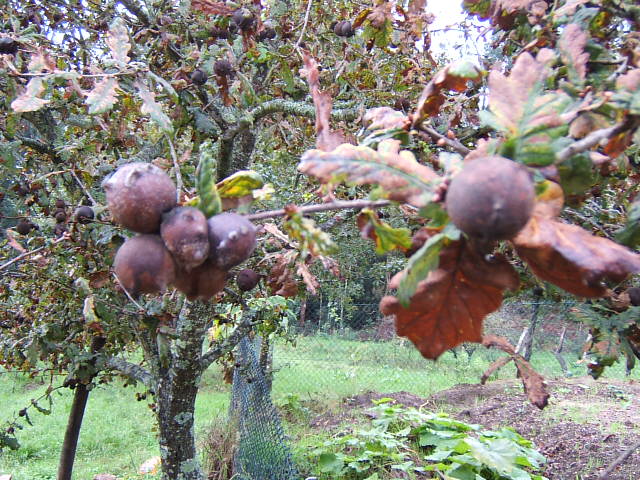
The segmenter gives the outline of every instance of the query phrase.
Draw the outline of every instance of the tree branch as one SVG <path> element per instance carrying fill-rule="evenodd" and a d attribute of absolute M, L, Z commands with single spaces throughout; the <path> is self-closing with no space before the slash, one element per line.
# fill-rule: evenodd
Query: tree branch
<path fill-rule="evenodd" d="M 623 122 L 610 127 L 598 130 L 592 132 L 582 139 L 575 142 L 565 148 L 556 154 L 556 164 L 564 162 L 575 155 L 586 151 L 597 145 L 604 140 L 607 140 L 623 132 L 636 129 L 640 123 L 640 118 L 631 116 Z"/>
<path fill-rule="evenodd" d="M 201 366 L 203 371 L 207 369 L 211 364 L 221 357 L 233 350 L 240 340 L 248 334 L 255 323 L 256 312 L 251 310 L 245 310 L 242 316 L 241 322 L 237 325 L 233 332 L 223 341 L 203 354 L 201 361 Z"/>
<path fill-rule="evenodd" d="M 378 208 L 387 206 L 391 204 L 391 202 L 387 200 L 379 200 L 375 201 L 365 200 L 355 200 L 351 201 L 334 201 L 334 202 L 297 207 L 299 212 L 304 214 L 335 210 L 373 208 Z M 286 211 L 282 209 L 280 210 L 275 210 L 262 212 L 246 215 L 246 218 L 250 220 L 260 220 L 270 218 L 278 217 L 286 215 Z"/>
<path fill-rule="evenodd" d="M 422 125 L 418 128 L 438 143 L 441 143 L 451 148 L 462 156 L 466 156 L 469 152 L 470 154 L 470 149 L 466 147 L 461 143 L 457 140 L 451 139 L 441 134 L 434 129 L 424 125 Z"/>
<path fill-rule="evenodd" d="M 4 270 L 14 263 L 48 248 L 70 238 L 69 234 L 65 233 L 60 237 L 55 240 L 49 245 L 44 245 L 33 250 L 23 253 L 4 263 L 0 267 L 0 271 Z"/>
<path fill-rule="evenodd" d="M 640 442 L 637 442 L 632 445 L 619 456 L 603 473 L 598 476 L 597 480 L 606 480 L 610 478 L 610 474 L 630 456 L 636 449 L 640 447 Z"/>
<path fill-rule="evenodd" d="M 150 21 L 148 16 L 142 9 L 138 4 L 137 0 L 120 0 L 120 3 L 131 13 L 135 16 L 145 25 L 149 25 Z"/>
<path fill-rule="evenodd" d="M 155 389 L 156 387 L 155 380 L 148 370 L 138 365 L 117 357 L 105 357 L 105 366 L 111 370 L 115 370 L 128 377 L 142 383 L 150 389 Z"/>

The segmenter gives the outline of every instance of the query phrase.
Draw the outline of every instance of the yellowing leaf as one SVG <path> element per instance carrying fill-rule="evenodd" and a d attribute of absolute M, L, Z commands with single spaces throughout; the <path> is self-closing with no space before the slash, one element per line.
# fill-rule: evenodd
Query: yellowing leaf
<path fill-rule="evenodd" d="M 568 68 L 568 76 L 570 81 L 577 85 L 582 85 L 586 77 L 586 66 L 589 56 L 584 50 L 587 43 L 587 36 L 577 24 L 569 24 L 564 29 L 558 45 L 561 52 L 561 56 L 563 61 Z"/>
<path fill-rule="evenodd" d="M 44 80 L 40 77 L 33 77 L 27 84 L 25 92 L 15 99 L 11 104 L 12 109 L 17 112 L 29 112 L 38 110 L 51 101 L 38 98 L 44 91 Z"/>
<path fill-rule="evenodd" d="M 119 86 L 117 80 L 114 78 L 105 78 L 94 86 L 94 87 L 88 94 L 85 102 L 89 107 L 88 114 L 97 114 L 106 112 L 110 110 L 117 100 L 117 89 Z"/>
<path fill-rule="evenodd" d="M 128 53 L 131 48 L 131 44 L 129 42 L 129 38 L 128 31 L 124 22 L 121 18 L 116 18 L 111 25 L 107 34 L 106 42 L 111 52 L 111 56 L 116 62 L 125 64 L 129 62 L 130 59 Z"/>
<path fill-rule="evenodd" d="M 363 209 L 357 218 L 357 224 L 362 236 L 373 240 L 376 245 L 376 253 L 383 254 L 396 248 L 405 251 L 412 245 L 411 236 L 411 231 L 407 228 L 393 228 L 388 223 L 381 221 L 376 213 L 370 209 Z"/>
<path fill-rule="evenodd" d="M 152 120 L 154 120 L 162 130 L 168 133 L 173 132 L 173 126 L 169 117 L 162 111 L 162 106 L 155 101 L 155 95 L 152 91 L 151 93 L 142 83 L 138 82 L 135 85 L 138 90 L 138 94 L 142 100 L 141 112 L 144 114 L 149 114 Z"/>
<path fill-rule="evenodd" d="M 384 189 L 384 196 L 392 200 L 411 204 L 419 208 L 428 204 L 432 199 L 435 188 L 440 181 L 440 177 L 430 168 L 417 162 L 413 154 L 408 151 L 400 151 L 400 141 L 388 139 L 380 142 L 377 151 L 367 147 L 344 144 L 329 152 L 318 150 L 309 150 L 304 154 L 298 167 L 301 172 L 316 177 L 323 183 L 345 181 L 349 184 L 358 185 L 374 185 Z"/>
<path fill-rule="evenodd" d="M 264 186 L 264 182 L 261 176 L 255 171 L 246 170 L 237 172 L 219 182 L 216 186 L 219 194 L 223 198 L 250 196 L 254 190 L 262 188 Z"/>

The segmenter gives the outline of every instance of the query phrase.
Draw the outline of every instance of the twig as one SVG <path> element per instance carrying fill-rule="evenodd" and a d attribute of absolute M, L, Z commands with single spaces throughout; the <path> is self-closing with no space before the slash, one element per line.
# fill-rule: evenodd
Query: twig
<path fill-rule="evenodd" d="M 21 254 L 6 262 L 0 266 L 0 271 L 4 270 L 14 263 L 39 252 L 50 247 L 70 238 L 70 234 L 66 233 L 54 241 L 51 245 L 44 245 L 35 249 Z"/>
<path fill-rule="evenodd" d="M 582 139 L 573 143 L 556 154 L 556 164 L 563 162 L 575 155 L 587 151 L 601 142 L 601 141 L 609 139 L 620 133 L 637 128 L 640 122 L 637 118 L 631 117 L 623 122 L 610 127 L 594 131 Z"/>
<path fill-rule="evenodd" d="M 240 323 L 226 339 L 220 344 L 204 353 L 201 360 L 201 366 L 204 371 L 207 368 L 215 361 L 227 353 L 233 350 L 243 337 L 247 335 L 255 323 L 256 311 L 245 310 Z"/>
<path fill-rule="evenodd" d="M 610 478 L 610 474 L 620 465 L 627 460 L 627 459 L 633 452 L 635 450 L 640 447 L 640 441 L 639 441 L 632 445 L 618 457 L 616 459 L 603 473 L 598 476 L 597 480 L 606 480 Z"/>
<path fill-rule="evenodd" d="M 149 388 L 155 388 L 153 377 L 149 371 L 142 367 L 117 357 L 107 357 L 105 363 L 108 368 L 115 370 L 132 379 L 139 381 Z"/>
<path fill-rule="evenodd" d="M 308 0 L 308 2 L 303 25 L 299 38 L 295 45 L 296 50 L 300 45 L 304 36 L 308 23 L 311 8 L 313 0 Z"/>
<path fill-rule="evenodd" d="M 177 202 L 180 202 L 181 193 L 183 186 L 183 182 L 177 157 L 174 145 L 169 135 L 166 135 L 167 141 L 168 142 L 172 159 L 176 178 L 177 194 L 176 192 L 177 198 Z"/>
<path fill-rule="evenodd" d="M 369 201 L 371 200 L 355 200 L 351 201 L 336 201 L 328 203 L 298 207 L 298 212 L 305 214 L 334 210 L 373 208 L 378 208 L 388 206 L 391 202 L 387 200 Z M 262 212 L 246 215 L 246 218 L 250 220 L 259 220 L 276 217 L 285 216 L 286 212 L 284 208 L 279 210 L 275 210 Z"/>
<path fill-rule="evenodd" d="M 470 153 L 470 149 L 466 147 L 457 140 L 453 140 L 441 134 L 434 129 L 421 124 L 419 128 L 421 130 L 433 139 L 434 139 L 438 142 L 441 142 L 448 146 L 461 155 L 465 156 Z"/>
<path fill-rule="evenodd" d="M 123 290 L 126 295 L 132 303 L 137 306 L 140 311 L 144 312 L 145 308 L 140 305 L 132 296 L 126 288 L 119 279 L 115 273 L 113 273 L 113 275 L 117 282 Z"/>
<path fill-rule="evenodd" d="M 75 169 L 71 169 L 70 171 L 72 175 L 92 204 L 94 207 L 97 203 L 81 180 L 77 175 L 74 170 Z"/>

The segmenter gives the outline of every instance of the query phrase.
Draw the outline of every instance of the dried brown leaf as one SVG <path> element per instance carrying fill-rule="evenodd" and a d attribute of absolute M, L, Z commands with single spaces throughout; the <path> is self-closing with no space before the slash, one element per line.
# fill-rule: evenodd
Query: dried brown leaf
<path fill-rule="evenodd" d="M 519 234 L 512 240 L 518 254 L 530 267 L 537 276 L 556 285 L 573 294 L 585 297 L 600 297 L 606 294 L 606 288 L 601 282 L 606 279 L 619 282 L 631 274 L 640 272 L 640 256 L 625 247 L 605 238 L 595 236 L 575 225 L 563 223 L 555 217 L 559 212 L 556 193 L 552 191 L 547 197 L 538 200 L 531 219 Z"/>
<path fill-rule="evenodd" d="M 343 132 L 341 131 L 332 131 L 330 125 L 330 119 L 332 108 L 332 99 L 329 94 L 320 90 L 318 63 L 305 51 L 303 51 L 304 68 L 300 72 L 303 77 L 307 80 L 313 100 L 316 113 L 316 132 L 317 136 L 316 143 L 317 148 L 324 151 L 332 151 L 338 146 L 347 142 Z"/>
<path fill-rule="evenodd" d="M 398 128 L 403 129 L 407 129 L 410 125 L 410 121 L 403 113 L 388 107 L 380 107 L 376 108 L 370 109 L 364 114 L 363 120 L 364 126 L 370 130 L 378 130 Z"/>
<path fill-rule="evenodd" d="M 299 262 L 298 265 L 297 272 L 302 278 L 308 290 L 312 295 L 316 295 L 317 291 L 320 287 L 319 281 L 317 280 L 316 276 L 312 274 L 310 270 L 308 265 L 304 262 Z"/>
<path fill-rule="evenodd" d="M 266 281 L 272 295 L 280 295 L 284 297 L 295 297 L 298 293 L 298 286 L 290 266 L 295 255 L 297 252 L 293 251 L 277 255 L 275 263 L 269 272 Z"/>
<path fill-rule="evenodd" d="M 8 245 L 9 245 L 16 250 L 21 253 L 25 253 L 27 250 L 16 240 L 14 236 L 10 231 L 6 230 L 5 231 L 5 235 L 8 241 Z"/>
<path fill-rule="evenodd" d="M 627 72 L 619 77 L 616 81 L 616 87 L 619 89 L 623 89 L 633 91 L 640 89 L 640 68 L 636 68 Z"/>
<path fill-rule="evenodd" d="M 439 262 L 439 267 L 430 273 L 426 279 L 420 282 L 408 308 L 403 308 L 397 297 L 387 296 L 381 300 L 380 309 L 383 315 L 396 315 L 396 328 L 398 335 L 408 337 L 426 358 L 435 359 L 445 351 L 465 341 L 480 342 L 482 338 L 482 323 L 485 316 L 500 307 L 503 290 L 517 288 L 519 281 L 517 273 L 503 256 L 497 255 L 489 260 L 468 247 L 464 242 L 455 242 L 441 251 Z M 390 288 L 397 288 L 402 272 L 391 279 Z"/>
<path fill-rule="evenodd" d="M 498 370 L 506 365 L 514 359 L 510 356 L 502 357 L 491 363 L 487 369 L 482 375 L 480 381 L 482 385 L 486 384 L 486 381 Z"/>
<path fill-rule="evenodd" d="M 233 15 L 234 9 L 230 7 L 223 2 L 217 2 L 209 0 L 191 0 L 191 7 L 193 10 L 197 10 L 207 14 L 214 15 L 221 15 L 228 16 Z"/>
<path fill-rule="evenodd" d="M 515 364 L 523 384 L 524 390 L 528 397 L 530 402 L 539 408 L 542 409 L 548 405 L 549 394 L 547 390 L 547 386 L 543 377 L 537 372 L 533 368 L 522 356 L 516 353 L 514 348 L 506 338 L 493 335 L 488 335 L 482 338 L 482 344 L 488 348 L 497 348 L 508 354 Z"/>

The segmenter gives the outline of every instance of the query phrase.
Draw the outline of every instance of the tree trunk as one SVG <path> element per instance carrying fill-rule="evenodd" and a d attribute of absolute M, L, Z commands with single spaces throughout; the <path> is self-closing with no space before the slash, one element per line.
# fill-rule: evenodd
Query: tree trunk
<path fill-rule="evenodd" d="M 86 405 L 88 400 L 89 392 L 86 385 L 79 383 L 75 388 L 73 402 L 69 415 L 61 452 L 57 476 L 57 480 L 70 480 L 72 473 L 77 445 Z"/>
<path fill-rule="evenodd" d="M 201 364 L 202 346 L 208 322 L 208 312 L 205 305 L 198 303 L 191 306 L 190 312 L 183 311 L 177 321 L 176 330 L 176 337 L 173 341 L 170 350 L 169 366 L 162 369 L 156 395 L 160 451 L 162 462 L 162 480 L 204 480 L 204 475 L 196 453 L 194 430 L 194 416 L 195 402 L 202 370 Z"/>

